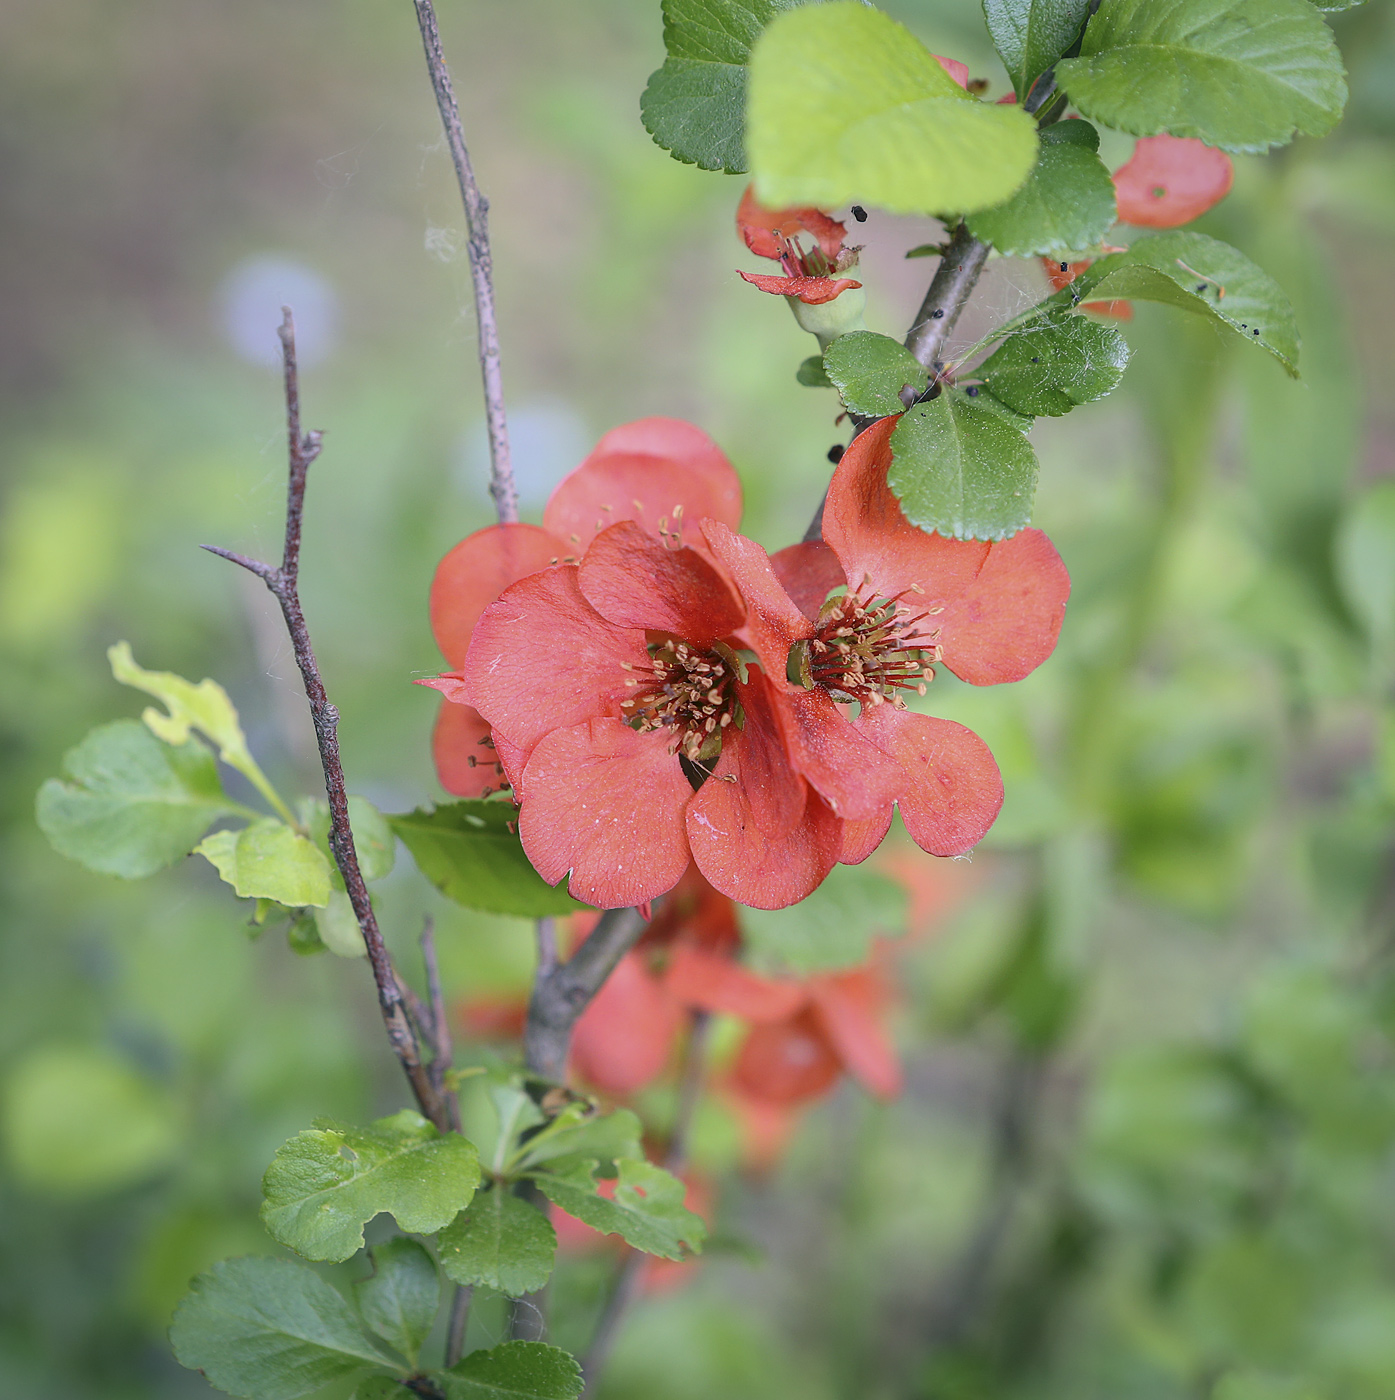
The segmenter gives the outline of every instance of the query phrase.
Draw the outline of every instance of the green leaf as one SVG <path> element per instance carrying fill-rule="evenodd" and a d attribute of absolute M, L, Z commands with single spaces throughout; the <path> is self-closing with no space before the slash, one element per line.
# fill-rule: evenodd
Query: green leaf
<path fill-rule="evenodd" d="M 664 36 L 667 57 L 662 67 L 651 76 L 640 101 L 641 120 L 656 142 L 677 159 L 704 169 L 740 173 L 748 169 L 742 141 L 750 49 L 772 17 L 802 0 L 663 0 Z"/>
<path fill-rule="evenodd" d="M 364 1129 L 323 1120 L 313 1129 L 304 1130 L 278 1149 L 263 1179 L 262 1219 L 274 1239 L 311 1259 L 329 1261 L 348 1260 L 363 1244 L 363 1226 L 381 1212 L 391 1212 L 404 1232 L 431 1233 L 449 1223 L 470 1201 L 480 1181 L 479 1157 L 473 1145 L 457 1134 L 440 1135 L 433 1125 L 414 1111 L 404 1110 Z"/>
<path fill-rule="evenodd" d="M 1090 0 L 983 0 L 983 9 L 988 29 L 1019 98 L 1024 99 L 1034 80 L 1055 63 L 1073 44 L 1090 10 Z"/>
<path fill-rule="evenodd" d="M 411 853 L 423 874 L 447 896 L 463 906 L 490 912 L 535 917 L 565 913 L 586 907 L 570 897 L 563 886 L 548 886 L 531 866 L 516 833 L 517 811 L 510 803 L 465 800 L 388 819 Z"/>
<path fill-rule="evenodd" d="M 373 1375 L 360 1382 L 354 1390 L 352 1400 L 406 1400 L 409 1393 L 401 1381 L 382 1375 Z"/>
<path fill-rule="evenodd" d="M 858 965 L 866 959 L 872 938 L 878 934 L 899 934 L 906 924 L 906 895 L 902 886 L 865 866 L 838 865 L 810 896 L 793 908 L 776 911 L 742 909 L 742 926 L 748 948 L 757 962 L 769 961 L 803 975 Z"/>
<path fill-rule="evenodd" d="M 5 1087 L 2 1124 L 7 1159 L 13 1173 L 31 1189 L 59 1197 L 92 1195 L 130 1186 L 166 1166 L 176 1155 L 180 1142 L 179 1120 L 167 1093 L 136 1072 L 123 1058 L 99 1048 L 49 1046 L 36 1049 L 14 1066 Z"/>
<path fill-rule="evenodd" d="M 796 372 L 796 378 L 799 383 L 808 387 L 830 388 L 834 387 L 825 370 L 822 356 L 815 355 L 807 358 L 800 364 Z"/>
<path fill-rule="evenodd" d="M 923 391 L 928 381 L 927 371 L 902 344 L 889 337 L 868 331 L 856 331 L 839 337 L 826 350 L 823 362 L 827 377 L 838 390 L 845 406 L 852 412 L 867 417 L 880 417 L 901 412 L 904 407 L 898 395 L 905 385 L 911 384 L 918 393 Z"/>
<path fill-rule="evenodd" d="M 527 1169 L 542 1163 L 567 1158 L 591 1159 L 606 1168 L 617 1159 L 642 1157 L 642 1126 L 638 1117 L 631 1110 L 621 1109 L 605 1114 L 598 1114 L 585 1103 L 572 1103 L 562 1110 L 545 1129 L 528 1139 L 519 1161 L 520 1169 Z"/>
<path fill-rule="evenodd" d="M 362 1328 L 348 1303 L 333 1288 L 308 1269 L 291 1261 L 261 1258 L 225 1259 L 194 1280 L 190 1292 L 175 1311 L 169 1334 L 176 1358 L 186 1367 L 201 1371 L 219 1390 L 251 1400 L 295 1400 L 330 1383 L 378 1367 L 398 1367 L 397 1359 Z"/>
<path fill-rule="evenodd" d="M 1260 151 L 1290 141 L 1296 131 L 1320 137 L 1338 122 L 1348 97 L 1343 68 L 1332 34 L 1306 0 L 1106 0 L 1086 27 L 1080 57 L 1061 61 L 1055 68 L 1058 81 L 1084 115 L 1132 135 L 1169 134 L 1197 138 L 1228 151 Z"/>
<path fill-rule="evenodd" d="M 354 958 L 366 956 L 366 947 L 360 927 L 350 899 L 342 890 L 331 889 L 326 905 L 316 910 L 314 917 L 315 931 L 322 946 L 340 956 Z"/>
<path fill-rule="evenodd" d="M 678 1261 L 685 1257 L 683 1245 L 698 1253 L 707 1234 L 703 1220 L 684 1207 L 684 1185 L 664 1169 L 642 1160 L 621 1159 L 617 1162 L 618 1180 L 612 1200 L 596 1194 L 590 1167 L 582 1166 L 569 1170 L 565 1176 L 544 1172 L 534 1178 L 541 1191 L 557 1206 L 603 1233 L 620 1234 L 633 1248 Z"/>
<path fill-rule="evenodd" d="M 1023 434 L 1030 421 L 1018 419 L 984 392 L 974 398 L 957 389 L 907 410 L 891 437 L 894 459 L 887 480 L 910 522 L 948 538 L 996 540 L 1011 536 L 1029 523 L 1037 476 L 1036 457 Z"/>
<path fill-rule="evenodd" d="M 879 11 L 855 2 L 803 6 L 774 18 L 751 52 L 746 143 L 759 199 L 771 207 L 812 205 L 829 209 L 855 197 L 899 213 L 965 212 L 1001 203 L 1023 182 L 1036 160 L 1036 123 L 1018 107 L 983 103 L 956 84 L 927 49 L 906 28 Z"/>
<path fill-rule="evenodd" d="M 194 851 L 215 866 L 223 880 L 232 885 L 239 896 L 271 899 L 288 906 L 327 906 L 331 889 L 329 864 L 315 845 L 276 818 L 264 818 L 239 831 L 224 830 L 207 837 Z"/>
<path fill-rule="evenodd" d="M 398 1351 L 415 1367 L 421 1347 L 432 1329 L 440 1303 L 440 1283 L 436 1266 L 427 1250 L 415 1240 L 399 1235 L 369 1250 L 375 1273 L 354 1285 L 355 1298 L 364 1322 Z"/>
<path fill-rule="evenodd" d="M 1081 316 L 1054 311 L 1010 336 L 976 371 L 994 397 L 1016 412 L 1033 416 L 1061 416 L 1080 404 L 1095 401 L 1112 391 L 1122 378 L 1129 356 L 1129 347 L 1118 329 Z"/>
<path fill-rule="evenodd" d="M 145 710 L 142 717 L 153 733 L 171 745 L 180 746 L 188 741 L 191 729 L 198 729 L 218 747 L 220 759 L 247 777 L 284 820 L 292 822 L 292 816 L 251 755 L 236 710 L 224 689 L 210 678 L 194 684 L 173 673 L 146 671 L 134 662 L 129 644 L 122 640 L 107 651 L 115 680 L 154 696 L 165 704 L 169 714 L 162 714 L 152 707 Z"/>
<path fill-rule="evenodd" d="M 1379 482 L 1348 509 L 1338 529 L 1335 548 L 1337 577 L 1348 604 L 1377 646 L 1395 647 L 1395 482 Z"/>
<path fill-rule="evenodd" d="M 137 720 L 121 720 L 97 728 L 63 758 L 62 769 L 66 781 L 51 778 L 38 792 L 37 823 L 57 851 L 96 872 L 130 878 L 147 876 L 187 854 L 214 821 L 236 809 L 222 793 L 213 756 L 198 742 L 171 748 Z"/>
<path fill-rule="evenodd" d="M 1097 245 L 1116 221 L 1115 193 L 1112 177 L 1098 155 L 1099 135 L 1087 121 L 1068 120 L 1043 128 L 1037 163 L 1023 186 L 1006 202 L 969 216 L 967 223 L 974 236 L 1008 255 L 1023 256 L 1045 254 L 1064 249 L 1082 249 Z"/>
<path fill-rule="evenodd" d="M 1234 247 L 1197 232 L 1181 231 L 1140 237 L 1124 252 L 1100 258 L 1054 299 L 1059 305 L 1087 300 L 1130 299 L 1157 301 L 1212 318 L 1270 353 L 1296 378 L 1300 340 L 1292 308 L 1278 284 Z"/>
<path fill-rule="evenodd" d="M 395 865 L 396 839 L 388 819 L 365 798 L 354 795 L 347 798 L 349 818 L 360 869 L 365 881 L 372 882 L 386 877 Z M 331 826 L 329 808 L 325 799 L 306 798 L 297 803 L 303 827 L 333 864 L 328 840 Z"/>
<path fill-rule="evenodd" d="M 557 1241 L 553 1225 L 541 1210 L 513 1194 L 507 1186 L 494 1185 L 479 1193 L 467 1209 L 437 1235 L 437 1247 L 445 1274 L 458 1284 L 486 1286 L 514 1298 L 542 1289 L 552 1271 Z"/>
<path fill-rule="evenodd" d="M 434 1373 L 433 1378 L 443 1383 L 447 1400 L 575 1400 L 582 1395 L 583 1383 L 580 1366 L 568 1352 L 543 1343 L 517 1340 L 471 1353 L 448 1371 Z"/>

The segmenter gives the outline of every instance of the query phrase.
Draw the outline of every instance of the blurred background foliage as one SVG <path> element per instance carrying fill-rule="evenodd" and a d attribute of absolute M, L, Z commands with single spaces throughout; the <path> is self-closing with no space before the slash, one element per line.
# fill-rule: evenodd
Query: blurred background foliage
<path fill-rule="evenodd" d="M 688 1288 L 641 1303 L 603 1391 L 610 1398 L 1017 1400 L 1360 1400 L 1395 1395 L 1395 363 L 1395 7 L 1378 0 L 1333 19 L 1352 74 L 1352 107 L 1335 136 L 1238 162 L 1235 192 L 1201 226 L 1234 242 L 1286 286 L 1304 330 L 1304 381 L 1148 306 L 1125 328 L 1136 359 L 1114 398 L 1035 430 L 1043 465 L 1038 517 L 1069 563 L 1075 592 L 1057 656 L 1024 684 L 980 693 L 941 676 L 924 705 L 979 729 L 1003 765 L 1008 802 L 975 867 L 974 891 L 907 960 L 899 1025 L 909 1087 L 888 1107 L 846 1089 L 814 1113 L 776 1172 L 722 1177 L 716 1249 Z M 342 730 L 351 786 L 393 811 L 436 793 L 427 743 L 435 702 L 408 681 L 436 669 L 424 598 L 438 556 L 489 516 L 462 227 L 409 7 L 350 0 L 77 0 L 0 6 L 0 473 L 0 734 L 6 770 L 0 867 L 0 1393 L 30 1400 L 208 1395 L 168 1357 L 163 1328 L 189 1277 L 223 1254 L 274 1250 L 256 1221 L 260 1174 L 276 1144 L 316 1115 L 390 1112 L 402 1099 L 361 966 L 256 940 L 202 862 L 139 886 L 98 879 L 52 853 L 33 825 L 33 791 L 88 728 L 142 703 L 109 680 L 102 651 L 124 636 L 145 665 L 219 679 L 238 702 L 256 750 L 284 788 L 316 790 L 311 734 L 281 630 L 259 585 L 195 548 L 201 541 L 266 552 L 278 538 L 284 475 L 273 332 L 282 299 L 298 306 L 307 421 L 328 431 L 310 490 L 302 591 Z M 674 164 L 642 132 L 636 99 L 662 48 L 652 0 L 443 0 L 442 23 L 493 225 L 515 454 L 529 510 L 610 425 L 653 412 L 692 417 L 729 451 L 747 483 L 747 530 L 773 549 L 798 536 L 826 479 L 834 400 L 794 382 L 808 342 L 776 305 L 739 282 L 732 215 L 742 184 Z M 528 929 L 443 906 L 401 860 L 381 898 L 404 961 L 423 909 L 434 910 L 453 993 L 514 992 L 529 976 Z M 876 217 L 864 228 L 870 326 L 897 335 L 922 291 L 926 265 L 900 259 L 933 225 Z M 886 6 L 931 44 L 1004 87 L 973 0 L 896 0 Z M 960 332 L 965 342 L 1041 287 L 1036 267 L 996 262 Z M 606 1267 L 592 1258 L 563 1275 L 557 1341 L 578 1346 Z M 714 1111 L 696 1146 L 709 1170 L 732 1165 L 735 1135 Z"/>

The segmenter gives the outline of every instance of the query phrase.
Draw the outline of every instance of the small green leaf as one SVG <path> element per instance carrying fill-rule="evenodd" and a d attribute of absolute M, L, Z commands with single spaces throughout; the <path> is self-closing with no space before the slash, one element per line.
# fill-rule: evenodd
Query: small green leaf
<path fill-rule="evenodd" d="M 1026 256 L 1093 247 L 1102 239 L 1117 219 L 1113 179 L 1098 155 L 1099 135 L 1087 121 L 1068 120 L 1043 128 L 1037 163 L 1023 186 L 1004 203 L 969 216 L 967 221 L 972 234 L 1007 255 Z"/>
<path fill-rule="evenodd" d="M 579 1364 L 568 1352 L 543 1343 L 517 1340 L 471 1353 L 448 1371 L 433 1373 L 433 1378 L 443 1384 L 447 1400 L 578 1400 L 584 1385 Z"/>
<path fill-rule="evenodd" d="M 421 1348 L 432 1328 L 440 1303 L 440 1283 L 436 1266 L 427 1250 L 415 1240 L 400 1236 L 373 1247 L 369 1252 L 375 1273 L 354 1284 L 355 1297 L 363 1320 L 370 1328 L 405 1356 L 414 1368 Z"/>
<path fill-rule="evenodd" d="M 746 143 L 759 199 L 770 207 L 813 205 L 829 209 L 856 197 L 898 213 L 965 212 L 1001 203 L 1023 182 L 1036 160 L 1036 123 L 1018 107 L 982 103 L 955 83 L 929 51 L 905 27 L 879 11 L 855 2 L 801 6 L 775 18 L 751 51 Z"/>
<path fill-rule="evenodd" d="M 514 1195 L 506 1186 L 494 1185 L 479 1193 L 466 1210 L 440 1232 L 436 1240 L 443 1270 L 457 1284 L 486 1286 L 513 1298 L 542 1289 L 552 1271 L 557 1239 L 551 1222 L 540 1209 Z"/>
<path fill-rule="evenodd" d="M 1090 10 L 1090 0 L 983 0 L 983 9 L 988 29 L 1019 98 L 1024 99 L 1034 80 L 1054 64 L 1074 43 Z"/>
<path fill-rule="evenodd" d="M 169 714 L 162 714 L 152 707 L 145 710 L 142 717 L 154 734 L 171 745 L 182 746 L 189 738 L 191 729 L 198 729 L 218 747 L 221 760 L 246 776 L 286 822 L 293 821 L 290 813 L 250 753 L 236 710 L 223 687 L 207 677 L 196 685 L 173 673 L 146 671 L 135 663 L 128 643 L 121 641 L 107 650 L 115 680 L 154 696 L 165 704 Z"/>
<path fill-rule="evenodd" d="M 32 1190 L 59 1196 L 93 1195 L 130 1186 L 166 1166 L 176 1155 L 180 1142 L 179 1121 L 168 1095 L 112 1052 L 96 1048 L 47 1046 L 36 1049 L 14 1066 L 5 1085 L 2 1125 L 6 1154 L 12 1172 Z"/>
<path fill-rule="evenodd" d="M 239 831 L 224 830 L 214 833 L 197 846 L 194 853 L 204 856 L 218 871 L 223 880 L 232 885 L 239 896 L 271 899 L 288 906 L 327 906 L 331 890 L 329 865 L 317 846 L 275 818 L 265 818 Z"/>
<path fill-rule="evenodd" d="M 362 1328 L 348 1303 L 333 1288 L 304 1266 L 285 1260 L 249 1257 L 222 1261 L 194 1280 L 190 1291 L 175 1311 L 169 1334 L 175 1355 L 183 1366 L 201 1371 L 216 1388 L 248 1400 L 296 1400 L 334 1381 L 382 1367 L 398 1368 L 397 1358 Z"/>
<path fill-rule="evenodd" d="M 742 140 L 750 48 L 773 16 L 802 0 L 663 0 L 664 36 L 667 57 L 662 67 L 651 76 L 641 99 L 641 120 L 656 142 L 677 159 L 704 169 L 740 173 L 748 168 Z"/>
<path fill-rule="evenodd" d="M 449 1223 L 469 1202 L 481 1179 L 475 1147 L 457 1134 L 440 1135 L 432 1124 L 415 1112 L 404 1110 L 363 1129 L 323 1120 L 316 1128 L 302 1131 L 278 1149 L 264 1177 L 262 1219 L 273 1238 L 311 1259 L 329 1261 L 349 1259 L 363 1244 L 363 1226 L 381 1212 L 391 1212 L 404 1232 L 431 1233 Z"/>
<path fill-rule="evenodd" d="M 839 337 L 826 350 L 823 362 L 827 377 L 838 390 L 846 409 L 865 417 L 880 417 L 901 412 L 903 407 L 899 393 L 908 383 L 920 394 L 928 382 L 928 372 L 902 344 L 889 337 L 868 331 L 856 331 Z"/>
<path fill-rule="evenodd" d="M 618 1180 L 612 1200 L 597 1194 L 589 1167 L 570 1168 L 565 1177 L 542 1171 L 533 1179 L 551 1202 L 600 1232 L 620 1234 L 634 1249 L 676 1260 L 685 1258 L 684 1245 L 699 1253 L 707 1232 L 703 1220 L 684 1206 L 684 1184 L 663 1169 L 643 1160 L 621 1159 L 617 1162 Z"/>
<path fill-rule="evenodd" d="M 120 720 L 97 728 L 63 758 L 62 769 L 65 779 L 51 779 L 41 787 L 37 800 L 37 823 L 57 851 L 96 872 L 130 878 L 147 876 L 187 854 L 212 823 L 235 809 L 222 792 L 213 756 L 198 742 L 172 748 L 135 720 Z"/>
<path fill-rule="evenodd" d="M 1395 648 L 1395 483 L 1387 481 L 1376 484 L 1347 510 L 1337 532 L 1335 552 L 1336 572 L 1345 600 L 1379 648 Z"/>
<path fill-rule="evenodd" d="M 1348 97 L 1344 71 L 1332 34 L 1307 0 L 1106 0 L 1086 27 L 1080 56 L 1057 64 L 1056 78 L 1083 115 L 1140 137 L 1166 132 L 1176 136 L 1198 138 L 1228 151 L 1258 151 L 1290 141 L 1296 131 L 1320 137 L 1336 126 Z"/>
<path fill-rule="evenodd" d="M 366 956 L 366 945 L 351 901 L 345 892 L 332 888 L 326 905 L 316 910 L 314 918 L 317 935 L 324 947 L 342 957 L 356 958 Z"/>
<path fill-rule="evenodd" d="M 567 1158 L 579 1158 L 597 1161 L 607 1170 L 617 1159 L 642 1157 L 642 1126 L 639 1119 L 631 1110 L 621 1109 L 605 1114 L 596 1114 L 587 1104 L 573 1103 L 561 1111 L 545 1129 L 528 1139 L 524 1153 L 520 1158 L 520 1168 L 527 1169 L 542 1163 Z"/>
<path fill-rule="evenodd" d="M 1122 378 L 1129 356 L 1129 347 L 1118 329 L 1081 316 L 1051 311 L 1039 321 L 1011 334 L 976 371 L 994 397 L 1016 412 L 1033 416 L 1061 416 L 1080 404 L 1095 401 L 1112 391 Z"/>
<path fill-rule="evenodd" d="M 815 355 L 807 358 L 800 364 L 796 372 L 796 378 L 799 383 L 808 387 L 830 388 L 834 387 L 825 370 L 822 357 Z"/>
<path fill-rule="evenodd" d="M 900 885 L 865 866 L 838 865 L 811 895 L 791 909 L 773 911 L 742 909 L 742 928 L 750 951 L 757 962 L 770 962 L 803 975 L 854 966 L 866 960 L 873 936 L 900 934 L 906 923 L 906 894 Z"/>
<path fill-rule="evenodd" d="M 390 825 L 408 848 L 422 873 L 448 897 L 464 906 L 489 912 L 535 917 L 571 912 L 586 907 L 568 896 L 564 886 L 549 887 L 533 869 L 516 834 L 517 811 L 510 803 L 467 800 L 389 818 Z"/>
<path fill-rule="evenodd" d="M 893 462 L 887 480 L 911 523 L 949 538 L 996 540 L 1011 536 L 1029 522 L 1037 476 L 1036 457 L 1023 434 L 1031 420 L 1019 419 L 984 392 L 975 397 L 952 389 L 907 411 L 892 435 Z"/>
<path fill-rule="evenodd" d="M 1138 238 L 1127 251 L 1100 258 L 1054 299 L 1059 305 L 1087 300 L 1132 299 L 1157 301 L 1212 318 L 1270 353 L 1296 378 L 1300 342 L 1292 308 L 1278 284 L 1234 247 L 1197 232 L 1177 231 Z"/>
<path fill-rule="evenodd" d="M 388 819 L 365 798 L 353 795 L 347 798 L 349 818 L 360 869 L 365 881 L 371 882 L 387 877 L 395 865 L 396 839 Z M 328 804 L 324 799 L 308 798 L 300 800 L 298 807 L 301 823 L 332 864 L 332 855 L 328 840 L 331 826 Z"/>

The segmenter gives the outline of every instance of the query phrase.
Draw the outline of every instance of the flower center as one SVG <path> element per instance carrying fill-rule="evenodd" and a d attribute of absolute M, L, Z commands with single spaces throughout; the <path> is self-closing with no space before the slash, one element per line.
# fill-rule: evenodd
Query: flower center
<path fill-rule="evenodd" d="M 913 689 L 923 696 L 933 675 L 932 663 L 941 660 L 940 629 L 929 621 L 943 609 L 939 607 L 918 612 L 901 601 L 905 594 L 892 598 L 864 596 L 861 590 L 829 599 L 822 607 L 815 636 L 802 645 L 807 649 L 798 659 L 803 684 L 823 686 L 838 697 L 871 706 L 889 701 L 903 708 L 900 692 Z"/>
<path fill-rule="evenodd" d="M 672 640 L 651 646 L 648 665 L 626 666 L 639 674 L 625 683 L 637 692 L 621 704 L 631 723 L 641 734 L 666 729 L 670 732 L 669 753 L 677 753 L 693 763 L 714 758 L 720 749 L 722 731 L 733 722 L 738 706 L 735 690 L 737 674 L 735 657 L 721 654 L 726 648 L 700 649 L 685 642 Z"/>

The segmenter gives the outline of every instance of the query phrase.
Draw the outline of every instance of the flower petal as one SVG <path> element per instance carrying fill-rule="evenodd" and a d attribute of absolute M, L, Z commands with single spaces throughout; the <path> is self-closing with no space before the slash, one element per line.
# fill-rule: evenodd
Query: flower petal
<path fill-rule="evenodd" d="M 632 952 L 623 957 L 576 1023 L 571 1048 L 571 1066 L 588 1084 L 608 1094 L 629 1095 L 645 1087 L 664 1073 L 683 1021 L 683 1009 L 664 981 L 650 973 L 643 958 Z"/>
<path fill-rule="evenodd" d="M 449 792 L 459 797 L 480 798 L 510 785 L 494 748 L 489 725 L 472 706 L 443 700 L 433 732 L 433 753 L 439 782 Z"/>
<path fill-rule="evenodd" d="M 786 835 L 805 815 L 806 785 L 793 766 L 785 742 L 784 727 L 777 712 L 777 687 L 756 670 L 745 685 L 738 684 L 736 693 L 744 714 L 744 726 L 738 730 L 734 724 L 725 731 L 721 757 L 715 771 L 735 778 L 757 829 L 768 838 Z M 726 778 L 713 779 L 731 786 Z"/>
<path fill-rule="evenodd" d="M 719 519 L 734 527 L 739 524 L 742 510 L 741 482 L 726 456 L 710 437 L 692 424 L 672 418 L 653 417 L 626 424 L 607 433 L 584 462 L 555 488 L 544 512 L 544 526 L 579 556 L 598 532 L 627 518 L 635 520 L 657 537 L 662 522 L 675 533 L 685 523 L 694 526 L 704 517 Z"/>
<path fill-rule="evenodd" d="M 618 625 L 672 633 L 686 641 L 710 641 L 727 636 L 743 623 L 746 610 L 713 565 L 693 548 L 671 548 L 633 521 L 624 521 L 596 535 L 580 564 L 579 583 L 582 594 L 601 616 Z"/>
<path fill-rule="evenodd" d="M 633 666 L 648 665 L 643 632 L 611 625 L 590 606 L 578 587 L 576 566 L 562 566 L 529 576 L 511 587 L 480 616 L 462 672 L 472 701 L 493 727 L 526 751 L 548 732 L 603 713 L 618 714 L 621 701 L 628 695 L 626 662 Z"/>
<path fill-rule="evenodd" d="M 903 1089 L 900 1063 L 883 1024 L 887 992 L 874 971 L 865 968 L 841 974 L 810 979 L 809 992 L 816 1015 L 827 1038 L 849 1073 L 871 1092 L 883 1098 L 895 1098 Z"/>
<path fill-rule="evenodd" d="M 449 551 L 438 566 L 430 589 L 430 616 L 434 635 L 440 650 L 454 668 L 461 667 L 475 626 L 482 612 L 511 584 L 554 563 L 567 549 L 551 532 L 531 524 L 497 524 L 472 534 Z"/>
<path fill-rule="evenodd" d="M 880 814 L 863 820 L 845 820 L 842 849 L 839 858 L 840 863 L 854 865 L 859 864 L 868 858 L 879 847 L 889 831 L 893 812 L 892 806 L 888 805 Z"/>
<path fill-rule="evenodd" d="M 823 540 L 801 542 L 778 551 L 770 556 L 770 563 L 780 583 L 799 609 L 810 619 L 817 620 L 821 608 L 832 590 L 846 585 L 847 580 L 837 556 Z"/>
<path fill-rule="evenodd" d="M 944 663 L 957 675 L 975 685 L 1020 680 L 1045 660 L 1055 647 L 1069 594 L 1070 578 L 1054 547 L 1043 533 L 1029 528 L 998 543 L 952 540 L 919 529 L 908 521 L 885 479 L 891 460 L 890 438 L 897 419 L 885 417 L 855 439 L 834 473 L 824 514 L 824 535 L 838 556 L 853 587 L 867 581 L 879 596 L 913 595 L 906 600 L 932 616 L 924 625 L 938 627 Z"/>
<path fill-rule="evenodd" d="M 998 767 L 987 745 L 970 730 L 952 721 L 903 710 L 885 704 L 865 709 L 857 722 L 859 728 L 902 764 L 906 782 L 897 800 L 906 830 L 921 848 L 937 856 L 955 856 L 969 851 L 991 827 L 1003 802 L 1003 786 Z"/>
<path fill-rule="evenodd" d="M 575 898 L 602 909 L 637 905 L 673 888 L 690 862 L 683 812 L 694 794 L 675 757 L 668 753 L 666 734 L 639 734 L 615 718 L 603 717 L 548 733 L 533 749 L 522 776 L 526 795 L 520 814 L 518 831 L 528 857 L 547 883 L 554 884 L 570 870 L 569 890 Z"/>
<path fill-rule="evenodd" d="M 836 862 L 841 845 L 841 825 L 826 804 L 812 791 L 808 791 L 802 817 L 783 835 L 767 835 L 757 821 L 742 772 L 749 752 L 744 732 L 728 730 L 716 769 L 687 807 L 687 828 L 693 859 L 713 887 L 746 905 L 768 909 L 783 908 L 802 900 L 820 884 Z"/>
<path fill-rule="evenodd" d="M 933 58 L 958 85 L 967 90 L 969 78 L 969 70 L 966 64 L 958 60 L 950 59 L 934 53 Z"/>
<path fill-rule="evenodd" d="M 782 586 L 764 549 L 755 542 L 735 533 L 719 522 L 705 521 L 702 526 L 703 535 L 710 550 L 734 581 L 744 603 L 746 614 L 742 632 L 755 651 L 766 674 L 778 682 L 784 680 L 790 646 L 795 639 L 811 637 L 816 630 Z"/>
<path fill-rule="evenodd" d="M 461 671 L 449 671 L 433 677 L 416 678 L 412 683 L 436 690 L 448 701 L 458 704 L 468 704 L 468 689 Z"/>
<path fill-rule="evenodd" d="M 846 232 L 846 226 L 816 208 L 795 208 L 772 210 L 760 205 L 756 199 L 753 186 L 748 186 L 742 197 L 736 216 L 738 231 L 751 251 L 761 257 L 779 260 L 782 250 L 778 234 L 788 239 L 806 231 L 813 235 L 820 249 L 831 262 L 835 260 L 842 247 Z"/>
<path fill-rule="evenodd" d="M 837 1082 L 843 1066 L 813 1008 L 809 1008 L 780 1023 L 754 1025 L 740 1048 L 732 1072 L 733 1084 L 746 1096 L 775 1103 L 794 1104 L 822 1096 Z"/>
<path fill-rule="evenodd" d="M 810 276 L 785 277 L 740 271 L 739 276 L 766 293 L 794 297 L 808 305 L 819 305 L 833 300 L 844 291 L 850 288 L 859 288 L 863 285 L 854 279 Z"/>
<path fill-rule="evenodd" d="M 523 795 L 522 776 L 529 755 L 528 751 L 514 744 L 498 731 L 493 731 L 493 738 L 495 755 L 503 769 L 504 776 L 513 792 L 514 802 L 521 803 Z"/>
<path fill-rule="evenodd" d="M 1119 219 L 1135 226 L 1172 229 L 1200 216 L 1226 196 L 1233 182 L 1233 166 L 1228 156 L 1195 138 L 1180 138 L 1166 134 L 1138 139 L 1131 159 L 1114 174 Z"/>
<path fill-rule="evenodd" d="M 731 1014 L 752 1023 L 782 1020 L 793 1014 L 806 1000 L 805 990 L 795 983 L 762 977 L 728 957 L 714 953 L 691 941 L 683 940 L 675 946 L 666 974 L 667 985 L 673 996 L 688 1006 L 711 1013 Z"/>

